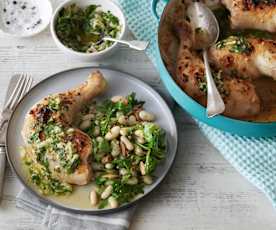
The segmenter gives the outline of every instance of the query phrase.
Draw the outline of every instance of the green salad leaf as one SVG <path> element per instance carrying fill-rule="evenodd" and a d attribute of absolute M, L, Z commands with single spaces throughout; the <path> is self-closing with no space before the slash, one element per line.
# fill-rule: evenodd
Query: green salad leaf
<path fill-rule="evenodd" d="M 143 185 L 140 184 L 134 185 L 125 184 L 117 181 L 118 182 L 114 182 L 112 186 L 113 187 L 112 196 L 118 200 L 121 204 L 128 202 L 129 202 L 139 194 L 143 194 L 144 193 L 143 189 Z"/>
<path fill-rule="evenodd" d="M 146 174 L 150 174 L 154 172 L 159 161 L 163 159 L 165 156 L 165 150 L 166 146 L 165 135 L 164 131 L 157 125 L 153 123 L 145 123 L 144 126 L 144 135 L 146 142 L 145 144 L 138 144 L 139 146 L 145 150 L 147 150 L 146 160 L 145 164 Z"/>

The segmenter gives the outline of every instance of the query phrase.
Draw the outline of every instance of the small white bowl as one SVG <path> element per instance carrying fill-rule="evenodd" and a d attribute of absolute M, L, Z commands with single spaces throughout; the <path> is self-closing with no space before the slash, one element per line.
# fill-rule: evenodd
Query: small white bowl
<path fill-rule="evenodd" d="M 53 9 L 50 0 L 31 0 L 33 1 L 27 0 L 23 1 L 19 0 L 14 1 L 10 0 L 8 1 L 0 1 L 0 30 L 5 34 L 14 37 L 22 38 L 25 37 L 30 37 L 35 35 L 43 31 L 47 27 L 50 22 L 52 15 Z M 7 18 L 12 21 L 16 20 L 19 21 L 20 26 L 12 28 L 11 26 L 7 26 L 7 21 L 4 21 L 4 14 L 10 15 Z M 27 30 L 26 28 L 31 26 L 36 23 L 35 19 L 41 21 L 32 29 Z M 32 11 L 36 13 L 36 15 L 31 15 L 32 10 L 31 9 L 30 2 L 35 6 L 35 10 Z M 27 3 L 27 7 L 23 10 L 21 7 L 25 4 L 23 3 Z M 13 10 L 13 12 L 18 12 L 19 16 L 15 15 L 14 13 L 10 14 Z M 30 17 L 25 14 L 28 10 Z M 12 3 L 16 1 L 16 4 Z M 26 16 L 24 18 L 24 13 Z M 6 6 L 9 4 L 9 7 Z"/>
<path fill-rule="evenodd" d="M 62 51 L 69 57 L 77 59 L 84 61 L 94 61 L 99 60 L 110 55 L 116 51 L 118 47 L 118 43 L 116 42 L 109 47 L 102 51 L 97 52 L 93 53 L 88 53 L 78 52 L 64 45 L 59 39 L 56 33 L 55 28 L 56 20 L 61 9 L 74 3 L 83 8 L 84 8 L 91 4 L 101 6 L 98 8 L 104 11 L 109 11 L 118 18 L 121 26 L 121 30 L 120 35 L 116 38 L 121 39 L 124 37 L 126 30 L 126 21 L 123 13 L 119 6 L 113 2 L 109 0 L 68 0 L 58 6 L 52 18 L 50 27 L 52 36 L 58 48 Z"/>

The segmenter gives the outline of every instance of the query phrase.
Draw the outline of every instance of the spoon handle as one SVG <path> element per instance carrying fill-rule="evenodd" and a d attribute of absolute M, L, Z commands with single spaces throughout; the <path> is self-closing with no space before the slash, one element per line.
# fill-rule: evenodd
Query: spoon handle
<path fill-rule="evenodd" d="M 117 42 L 120 43 L 128 45 L 128 42 L 124 40 L 121 40 L 113 38 L 108 37 L 104 37 L 103 39 L 109 41 Z"/>
<path fill-rule="evenodd" d="M 150 42 L 140 41 L 135 40 L 131 41 L 128 41 L 116 39 L 108 37 L 104 37 L 103 39 L 106 40 L 120 43 L 128 45 L 129 47 L 137 50 L 141 51 L 146 49 L 149 43 Z"/>
<path fill-rule="evenodd" d="M 207 83 L 207 114 L 209 118 L 210 118 L 219 114 L 223 113 L 225 109 L 225 105 L 221 96 L 215 84 L 209 64 L 207 53 L 206 49 L 203 50 L 203 55 L 205 67 L 205 72 Z"/>

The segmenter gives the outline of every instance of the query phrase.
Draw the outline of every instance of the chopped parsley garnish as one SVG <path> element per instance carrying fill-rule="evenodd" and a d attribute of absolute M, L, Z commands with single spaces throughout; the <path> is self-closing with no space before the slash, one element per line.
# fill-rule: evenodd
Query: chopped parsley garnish
<path fill-rule="evenodd" d="M 212 74 L 216 85 L 218 90 L 222 96 L 223 97 L 225 97 L 229 95 L 229 93 L 227 89 L 225 88 L 223 79 L 222 75 L 222 71 L 217 71 L 219 72 L 213 71 L 212 70 Z M 199 86 L 199 89 L 205 94 L 207 94 L 207 83 L 205 79 L 199 78 L 198 77 L 197 82 Z"/>
<path fill-rule="evenodd" d="M 48 108 L 52 110 L 53 111 L 57 111 L 61 109 L 61 108 L 60 104 L 61 106 L 60 98 L 57 96 L 49 96 L 48 99 Z"/>
<path fill-rule="evenodd" d="M 224 48 L 228 48 L 230 52 L 235 53 L 246 53 L 246 54 L 251 52 L 253 48 L 251 44 L 249 43 L 247 39 L 241 36 L 231 36 L 226 39 L 220 41 L 216 44 L 216 48 L 220 49 Z"/>

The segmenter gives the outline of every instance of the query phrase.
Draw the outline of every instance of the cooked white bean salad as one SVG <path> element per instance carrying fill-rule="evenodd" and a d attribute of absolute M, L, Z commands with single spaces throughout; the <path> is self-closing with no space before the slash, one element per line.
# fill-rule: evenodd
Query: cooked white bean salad
<path fill-rule="evenodd" d="M 122 96 L 115 96 L 110 99 L 98 104 L 94 102 L 83 111 L 79 127 L 92 138 L 93 146 L 93 154 L 92 165 L 96 186 L 90 193 L 90 197 L 91 205 L 100 209 L 108 207 L 115 208 L 134 199 L 138 194 L 143 194 L 145 186 L 152 184 L 154 179 L 153 175 L 158 164 L 165 156 L 166 145 L 165 136 L 165 132 L 154 121 L 156 116 L 143 109 L 144 102 L 136 100 L 134 92 L 126 97 Z"/>

